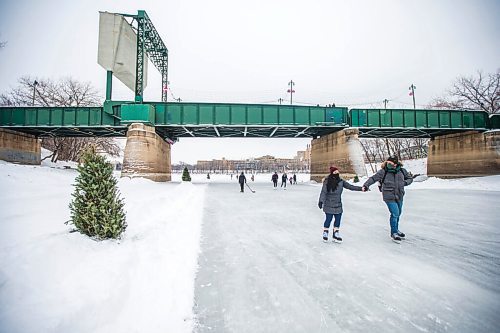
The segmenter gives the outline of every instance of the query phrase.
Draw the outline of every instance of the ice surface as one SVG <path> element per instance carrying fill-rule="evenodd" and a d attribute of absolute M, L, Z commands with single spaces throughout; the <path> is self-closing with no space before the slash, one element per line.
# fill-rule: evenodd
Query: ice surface
<path fill-rule="evenodd" d="M 255 193 L 240 193 L 237 184 L 212 183 L 207 190 L 202 237 L 202 250 L 199 260 L 200 267 L 196 281 L 196 314 L 198 322 L 195 332 L 494 332 L 500 327 L 498 312 L 500 308 L 500 252 L 498 223 L 500 192 L 466 189 L 447 189 L 416 187 L 408 187 L 400 227 L 408 236 L 399 246 L 389 239 L 388 212 L 377 190 L 366 193 L 344 191 L 344 214 L 341 228 L 344 244 L 323 243 L 321 237 L 324 214 L 316 207 L 321 186 L 308 184 L 288 186 L 286 190 L 272 190 L 271 182 L 254 184 Z M 500 177 L 488 177 L 489 183 L 499 185 Z"/>

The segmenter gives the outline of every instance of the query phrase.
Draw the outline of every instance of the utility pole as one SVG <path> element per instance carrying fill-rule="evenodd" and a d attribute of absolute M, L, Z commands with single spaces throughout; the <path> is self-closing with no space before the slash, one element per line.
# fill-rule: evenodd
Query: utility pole
<path fill-rule="evenodd" d="M 283 98 L 279 98 L 278 100 L 280 105 L 281 105 L 284 100 Z"/>
<path fill-rule="evenodd" d="M 386 146 L 388 153 L 389 157 L 391 154 L 391 152 L 389 142 L 387 136 L 385 139 Z M 386 99 L 384 99 L 384 109 L 387 109 L 387 103 L 390 101 Z"/>
<path fill-rule="evenodd" d="M 415 87 L 413 83 L 408 89 L 412 91 L 408 94 L 413 97 L 413 104 L 415 110 L 416 108 L 415 99 L 415 95 L 414 90 L 416 89 L 416 85 Z"/>
<path fill-rule="evenodd" d="M 287 90 L 287 93 L 290 93 L 290 105 L 294 104 L 293 103 L 293 93 L 295 93 L 295 89 L 294 91 L 293 87 L 295 84 L 292 80 L 287 84 L 291 87 Z"/>
<path fill-rule="evenodd" d="M 39 83 L 35 80 L 33 84 L 33 93 L 32 106 L 36 105 L 35 104 L 35 99 L 36 87 L 38 84 Z"/>

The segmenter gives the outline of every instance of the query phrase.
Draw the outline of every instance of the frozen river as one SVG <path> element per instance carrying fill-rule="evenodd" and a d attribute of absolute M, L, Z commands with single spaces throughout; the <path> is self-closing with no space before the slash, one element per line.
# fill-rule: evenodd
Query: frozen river
<path fill-rule="evenodd" d="M 500 331 L 500 208 L 500 191 L 481 191 L 408 188 L 399 229 L 407 234 L 407 239 L 400 244 L 393 243 L 389 237 L 388 211 L 374 185 L 369 193 L 343 191 L 344 213 L 341 229 L 344 244 L 323 243 L 321 237 L 324 214 L 317 207 L 320 186 L 308 184 L 288 185 L 287 190 L 273 190 L 270 182 L 252 184 L 257 193 L 239 193 L 238 184 L 214 183 L 207 185 L 198 273 L 195 283 L 195 314 L 197 318 L 196 332 L 490 332 Z"/>

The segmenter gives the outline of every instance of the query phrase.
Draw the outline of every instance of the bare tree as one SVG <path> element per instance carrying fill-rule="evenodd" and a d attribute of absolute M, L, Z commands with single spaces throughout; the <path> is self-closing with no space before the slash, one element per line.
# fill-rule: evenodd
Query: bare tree
<path fill-rule="evenodd" d="M 440 107 L 463 108 L 482 110 L 492 114 L 500 112 L 500 69 L 495 72 L 497 73 L 485 74 L 478 70 L 476 77 L 468 77 L 462 76 L 457 79 L 448 93 L 450 100 L 446 98 L 440 98 L 433 101 L 431 106 Z"/>
<path fill-rule="evenodd" d="M 49 107 L 72 106 L 76 107 L 95 106 L 99 105 L 101 98 L 90 83 L 83 83 L 71 78 L 66 78 L 56 82 L 49 79 L 42 79 L 26 76 L 19 79 L 17 87 L 11 89 L 8 93 L 0 94 L 0 105 L 7 106 L 36 106 Z M 78 161 L 80 154 L 88 144 L 95 144 L 100 151 L 110 154 L 112 156 L 119 156 L 120 148 L 112 138 L 79 138 L 57 137 L 42 138 L 42 146 L 53 153 L 45 158 L 51 158 L 52 163 L 58 160 L 65 160 Z"/>

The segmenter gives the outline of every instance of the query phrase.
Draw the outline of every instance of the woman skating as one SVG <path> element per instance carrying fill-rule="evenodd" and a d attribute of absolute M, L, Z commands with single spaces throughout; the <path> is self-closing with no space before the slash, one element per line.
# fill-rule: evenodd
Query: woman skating
<path fill-rule="evenodd" d="M 335 218 L 332 236 L 333 241 L 338 242 L 342 242 L 342 238 L 340 237 L 339 230 L 343 211 L 341 197 L 344 188 L 354 191 L 362 191 L 362 187 L 352 185 L 341 179 L 338 168 L 332 166 L 330 169 L 330 174 L 323 182 L 321 193 L 319 198 L 318 207 L 324 211 L 325 215 L 323 234 L 323 240 L 328 242 L 328 237 L 329 229 L 332 219 Z"/>

